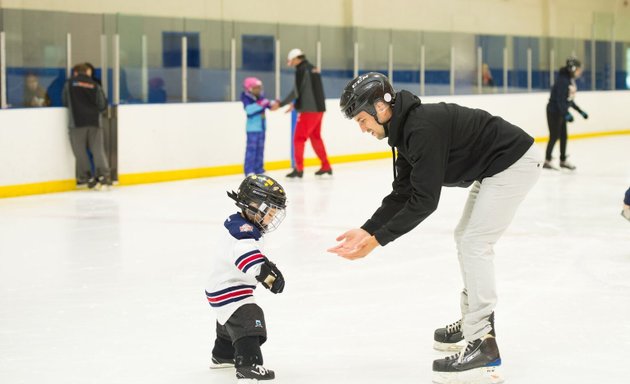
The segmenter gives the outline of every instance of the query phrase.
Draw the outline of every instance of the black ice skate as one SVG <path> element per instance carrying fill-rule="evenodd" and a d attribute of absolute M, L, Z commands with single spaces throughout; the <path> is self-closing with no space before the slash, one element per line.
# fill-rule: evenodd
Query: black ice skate
<path fill-rule="evenodd" d="M 503 383 L 503 379 L 500 373 L 501 360 L 495 337 L 488 334 L 479 339 L 469 342 L 465 348 L 459 353 L 433 362 L 433 382 L 439 384 L 494 384 Z"/>
<path fill-rule="evenodd" d="M 327 175 L 332 176 L 332 169 L 324 170 L 325 169 L 320 169 L 314 174 L 317 176 L 322 176 Z"/>
<path fill-rule="evenodd" d="M 560 167 L 567 170 L 572 171 L 574 171 L 576 168 L 576 166 L 565 160 L 560 162 Z"/>
<path fill-rule="evenodd" d="M 235 364 L 234 358 L 230 359 L 226 359 L 214 356 L 212 356 L 211 360 L 210 369 L 211 369 L 234 368 Z"/>
<path fill-rule="evenodd" d="M 260 380 L 273 380 L 275 377 L 275 373 L 271 370 L 266 369 L 261 365 L 254 364 L 250 366 L 241 366 L 236 368 L 236 376 L 239 383 L 243 383 L 250 382 L 254 383 Z"/>
<path fill-rule="evenodd" d="M 294 170 L 285 176 L 285 177 L 290 178 L 302 178 L 303 176 L 303 171 L 299 171 L 296 169 L 292 169 Z"/>
<path fill-rule="evenodd" d="M 435 330 L 434 335 L 434 349 L 441 351 L 458 351 L 462 349 L 465 343 L 463 342 L 464 338 L 462 332 L 461 323 L 462 323 L 461 319 L 443 328 L 439 328 Z"/>
<path fill-rule="evenodd" d="M 543 165 L 543 169 L 556 170 L 560 170 L 552 164 L 550 160 L 545 160 L 544 164 Z"/>

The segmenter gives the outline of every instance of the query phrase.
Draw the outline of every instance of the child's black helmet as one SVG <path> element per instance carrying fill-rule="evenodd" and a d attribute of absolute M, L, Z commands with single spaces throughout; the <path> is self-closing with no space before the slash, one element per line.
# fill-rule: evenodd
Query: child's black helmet
<path fill-rule="evenodd" d="M 569 57 L 566 61 L 566 68 L 572 73 L 574 73 L 577 69 L 581 67 L 581 63 L 577 58 L 573 57 Z"/>
<path fill-rule="evenodd" d="M 274 179 L 265 175 L 260 174 L 248 176 L 244 179 L 236 192 L 232 191 L 226 194 L 235 201 L 237 206 L 252 217 L 259 228 L 263 232 L 270 232 L 276 228 L 284 218 L 286 206 L 286 194 L 283 187 Z M 264 217 L 272 211 L 274 216 L 271 222 L 263 225 Z"/>
<path fill-rule="evenodd" d="M 377 101 L 382 101 L 391 105 L 394 101 L 395 93 L 393 87 L 386 76 L 380 73 L 374 72 L 370 72 L 363 75 L 358 76 L 349 82 L 346 86 L 341 96 L 340 103 L 340 108 L 345 117 L 349 119 L 353 118 L 363 110 L 376 118 L 376 111 L 374 105 Z"/>

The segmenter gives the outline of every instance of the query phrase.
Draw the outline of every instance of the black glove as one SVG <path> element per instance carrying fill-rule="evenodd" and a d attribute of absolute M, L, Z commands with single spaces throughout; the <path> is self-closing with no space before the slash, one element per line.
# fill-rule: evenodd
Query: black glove
<path fill-rule="evenodd" d="M 574 121 L 574 117 L 573 116 L 571 113 L 567 112 L 565 116 L 565 120 L 568 122 L 572 122 Z"/>
<path fill-rule="evenodd" d="M 581 114 L 584 119 L 588 119 L 588 114 L 584 111 L 580 111 L 579 113 Z"/>
<path fill-rule="evenodd" d="M 265 258 L 264 262 L 261 266 L 260 274 L 256 278 L 264 287 L 268 289 L 273 293 L 281 293 L 283 290 L 285 285 L 285 281 L 282 274 L 275 264 Z"/>

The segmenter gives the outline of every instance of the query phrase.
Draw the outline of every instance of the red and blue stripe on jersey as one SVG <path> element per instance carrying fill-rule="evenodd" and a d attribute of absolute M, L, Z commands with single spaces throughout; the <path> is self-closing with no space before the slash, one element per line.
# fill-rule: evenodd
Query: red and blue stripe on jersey
<path fill-rule="evenodd" d="M 220 290 L 215 292 L 210 293 L 206 291 L 207 298 L 209 303 L 212 307 L 219 307 L 248 298 L 253 296 L 254 289 L 257 287 L 249 285 L 239 285 Z"/>
<path fill-rule="evenodd" d="M 265 261 L 265 258 L 259 250 L 254 250 L 244 254 L 237 259 L 235 263 L 238 269 L 245 273 L 252 267 Z"/>

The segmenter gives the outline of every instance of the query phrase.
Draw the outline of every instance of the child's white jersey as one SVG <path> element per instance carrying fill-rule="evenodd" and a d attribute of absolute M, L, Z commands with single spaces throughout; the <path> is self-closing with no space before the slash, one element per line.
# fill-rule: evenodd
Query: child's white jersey
<path fill-rule="evenodd" d="M 238 214 L 233 214 L 224 223 L 223 234 L 212 255 L 212 268 L 209 283 L 206 289 L 206 293 L 209 304 L 216 310 L 218 322 L 223 325 L 236 310 L 242 305 L 255 302 L 253 294 L 257 284 L 256 276 L 260 274 L 261 264 L 266 260 L 261 250 L 263 240 L 262 235 L 256 226 Z"/>

